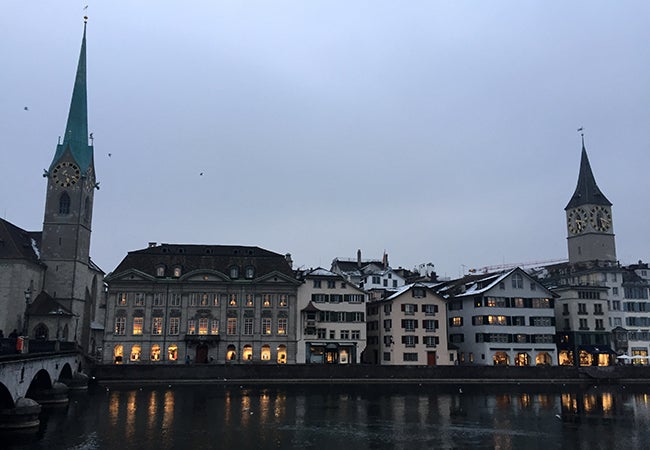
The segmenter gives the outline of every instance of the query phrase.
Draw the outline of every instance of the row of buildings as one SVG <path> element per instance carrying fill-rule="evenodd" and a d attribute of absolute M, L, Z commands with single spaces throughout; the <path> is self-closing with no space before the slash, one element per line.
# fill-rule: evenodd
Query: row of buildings
<path fill-rule="evenodd" d="M 66 130 L 43 177 L 47 179 L 43 231 L 28 231 L 0 218 L 0 330 L 16 329 L 32 340 L 74 340 L 84 352 L 107 364 L 221 363 L 240 364 L 358 364 L 431 365 L 471 364 L 500 365 L 608 365 L 624 359 L 647 364 L 650 341 L 650 307 L 647 263 L 622 266 L 616 258 L 612 205 L 596 184 L 583 142 L 577 187 L 565 209 L 568 250 L 568 261 L 537 268 L 512 268 L 491 273 L 472 273 L 455 280 L 438 280 L 430 263 L 413 271 L 391 267 L 386 253 L 381 260 L 363 260 L 360 250 L 353 259 L 336 258 L 329 269 L 295 270 L 290 256 L 251 246 L 156 244 L 128 253 L 121 263 L 107 275 L 93 263 L 89 253 L 96 183 L 92 142 L 88 138 L 86 88 L 86 35 L 85 26 Z"/>

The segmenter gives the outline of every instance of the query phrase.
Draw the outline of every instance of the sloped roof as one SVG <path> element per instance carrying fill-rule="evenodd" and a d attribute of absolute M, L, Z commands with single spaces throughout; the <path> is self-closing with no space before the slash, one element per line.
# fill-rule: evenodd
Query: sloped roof
<path fill-rule="evenodd" d="M 40 252 L 41 232 L 30 232 L 18 227 L 3 219 L 0 219 L 0 259 L 21 259 L 30 261 L 36 263 L 40 263 Z"/>
<path fill-rule="evenodd" d="M 60 313 L 63 316 L 73 316 L 73 314 L 70 310 L 59 303 L 44 291 L 41 291 L 31 304 L 29 305 L 28 312 L 29 316 L 43 316 Z"/>
<path fill-rule="evenodd" d="M 586 150 L 583 142 L 578 181 L 574 194 L 565 208 L 566 209 L 574 208 L 578 206 L 591 204 L 595 205 L 612 206 L 611 202 L 606 198 L 597 185 L 592 171 L 590 165 Z"/>
<path fill-rule="evenodd" d="M 227 274 L 231 266 L 237 266 L 242 270 L 247 266 L 253 266 L 255 270 L 255 279 L 276 271 L 294 279 L 294 274 L 284 255 L 272 252 L 258 247 L 249 246 L 178 244 L 162 244 L 144 249 L 130 252 L 127 255 L 113 272 L 114 275 L 129 270 L 137 270 L 155 277 L 157 267 L 163 265 L 168 268 L 180 266 L 184 274 L 196 270 L 212 270 Z"/>

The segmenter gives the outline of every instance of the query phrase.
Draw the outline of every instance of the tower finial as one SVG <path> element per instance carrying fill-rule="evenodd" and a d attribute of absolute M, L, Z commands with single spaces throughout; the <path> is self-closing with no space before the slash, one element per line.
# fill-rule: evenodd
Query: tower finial
<path fill-rule="evenodd" d="M 580 132 L 582 142 L 582 146 L 583 150 L 585 148 L 584 141 L 584 129 L 585 128 L 581 127 L 576 130 L 579 132 Z"/>

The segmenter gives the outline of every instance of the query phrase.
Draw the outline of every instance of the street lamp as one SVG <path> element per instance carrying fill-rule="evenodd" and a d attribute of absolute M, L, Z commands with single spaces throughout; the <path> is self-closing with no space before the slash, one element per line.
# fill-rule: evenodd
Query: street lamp
<path fill-rule="evenodd" d="M 32 292 L 30 287 L 24 291 L 25 303 L 25 308 L 23 326 L 23 330 L 22 335 L 27 337 L 28 333 L 28 310 Z"/>

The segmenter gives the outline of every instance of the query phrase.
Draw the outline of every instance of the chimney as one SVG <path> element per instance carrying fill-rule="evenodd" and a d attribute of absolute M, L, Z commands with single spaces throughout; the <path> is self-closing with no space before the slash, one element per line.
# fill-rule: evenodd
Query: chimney
<path fill-rule="evenodd" d="M 361 263 L 361 251 L 362 250 L 358 249 L 357 254 L 357 264 L 358 268 L 361 268 L 362 264 Z"/>
<path fill-rule="evenodd" d="M 387 269 L 388 267 L 388 255 L 386 251 L 384 251 L 383 258 L 382 260 L 384 269 Z"/>
<path fill-rule="evenodd" d="M 286 260 L 290 267 L 291 269 L 293 265 L 293 261 L 290 253 L 287 253 L 285 256 L 285 260 Z"/>
<path fill-rule="evenodd" d="M 149 242 L 148 244 L 148 248 L 151 248 L 156 247 L 157 243 L 155 242 Z"/>

